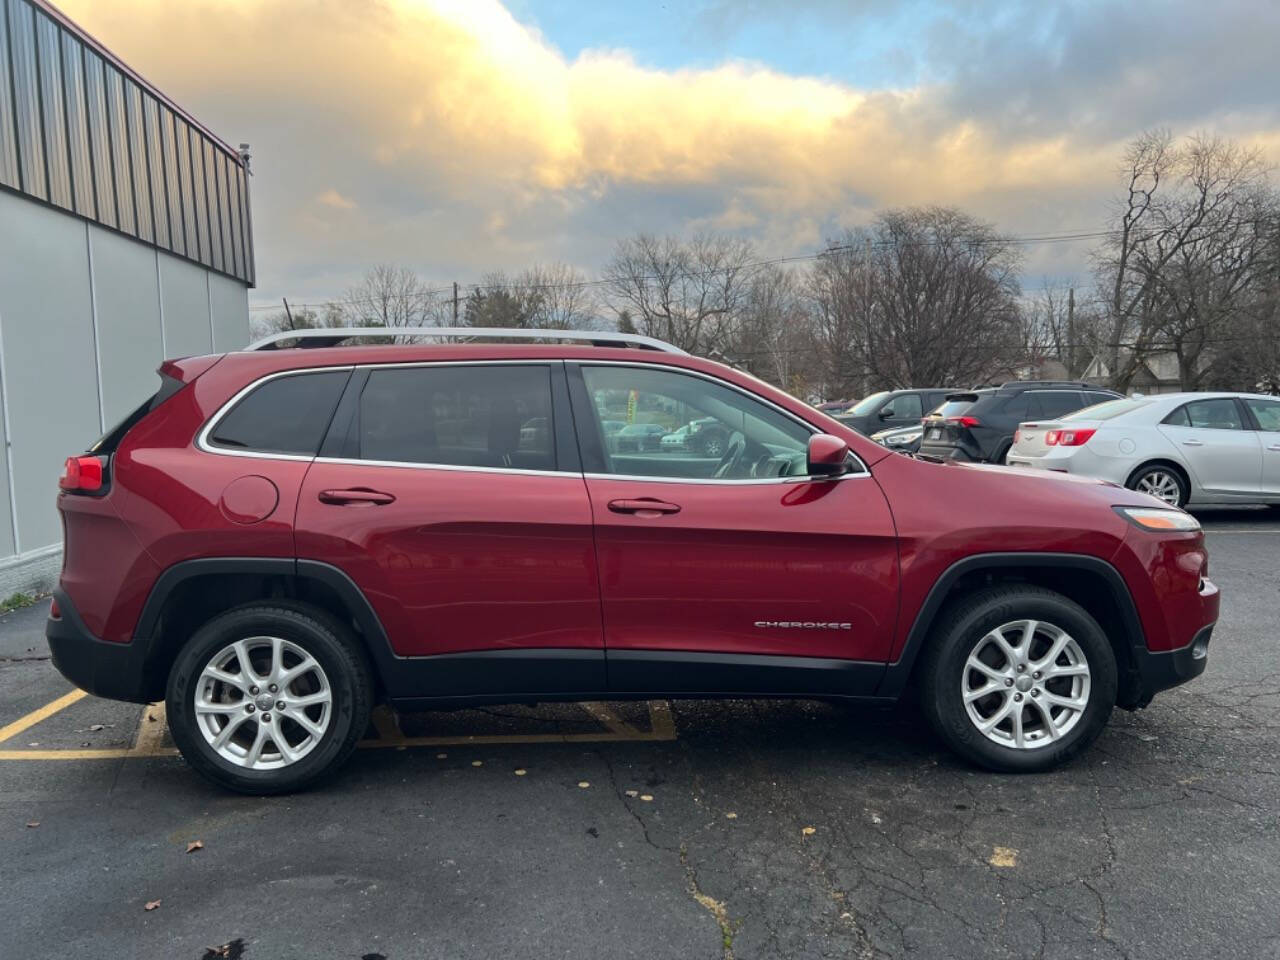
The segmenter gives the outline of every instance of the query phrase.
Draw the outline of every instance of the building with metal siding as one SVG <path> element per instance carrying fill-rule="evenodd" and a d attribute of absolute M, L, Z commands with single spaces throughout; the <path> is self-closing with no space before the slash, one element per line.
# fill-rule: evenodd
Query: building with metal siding
<path fill-rule="evenodd" d="M 236 349 L 248 340 L 247 292 L 255 280 L 247 160 L 44 0 L 0 0 L 0 600 L 15 590 L 46 587 L 58 569 L 62 530 L 53 503 L 57 477 L 64 457 L 84 448 L 155 390 L 155 369 L 164 358 Z"/>

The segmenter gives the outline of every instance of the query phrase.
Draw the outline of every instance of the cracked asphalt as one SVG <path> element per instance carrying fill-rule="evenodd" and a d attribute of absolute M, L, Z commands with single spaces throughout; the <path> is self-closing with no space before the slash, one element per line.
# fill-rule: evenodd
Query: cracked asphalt
<path fill-rule="evenodd" d="M 219 794 L 173 757 L 0 761 L 0 913 L 6 958 L 349 958 L 636 957 L 640 958 L 999 957 L 1079 958 L 1280 957 L 1280 630 L 1280 513 L 1242 510 L 1201 511 L 1224 604 L 1206 675 L 1135 714 L 1118 711 L 1098 743 L 1072 766 L 1045 776 L 999 776 L 969 768 L 944 751 L 909 708 L 881 711 L 812 702 L 672 703 L 676 740 L 499 743 L 359 751 L 336 783 L 302 795 L 262 800 Z M 44 657 L 43 605 L 0 617 L 0 726 L 68 691 Z M 3 745 L 8 748 L 129 746 L 140 709 L 87 698 Z M 517 735 L 581 721 L 549 709 L 499 708 L 423 721 Z M 642 724 L 636 705 L 616 705 L 619 717 Z"/>

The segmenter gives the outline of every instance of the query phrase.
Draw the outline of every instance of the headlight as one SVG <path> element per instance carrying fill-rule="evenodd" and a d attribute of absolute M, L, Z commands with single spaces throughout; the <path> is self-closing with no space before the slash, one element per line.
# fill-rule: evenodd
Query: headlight
<path fill-rule="evenodd" d="M 1201 525 L 1197 519 L 1182 510 L 1138 507 L 1116 506 L 1116 512 L 1135 525 L 1145 530 L 1160 532 L 1191 532 L 1201 530 Z"/>

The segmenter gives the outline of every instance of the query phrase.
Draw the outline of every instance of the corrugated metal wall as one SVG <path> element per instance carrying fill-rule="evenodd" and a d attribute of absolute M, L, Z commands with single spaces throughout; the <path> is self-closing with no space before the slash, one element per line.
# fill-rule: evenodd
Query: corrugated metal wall
<path fill-rule="evenodd" d="M 246 172 L 239 154 L 205 131 L 154 89 L 148 87 L 56 11 L 35 0 L 0 0 L 0 186 L 32 197 L 252 285 L 255 279 Z"/>

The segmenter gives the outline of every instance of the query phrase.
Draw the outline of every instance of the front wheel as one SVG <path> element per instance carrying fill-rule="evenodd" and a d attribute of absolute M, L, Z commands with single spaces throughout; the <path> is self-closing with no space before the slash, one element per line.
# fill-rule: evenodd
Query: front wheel
<path fill-rule="evenodd" d="M 201 627 L 181 651 L 170 673 L 165 704 L 171 733 L 184 758 L 201 774 L 222 787 L 248 794 L 272 794 L 301 789 L 331 774 L 349 755 L 368 724 L 373 688 L 363 653 L 349 631 L 325 612 L 305 606 L 273 603 L 244 606 L 218 616 Z"/>
<path fill-rule="evenodd" d="M 922 707 L 935 730 L 957 753 L 982 766 L 1001 772 L 1038 772 L 1050 769 L 1075 756 L 1098 736 L 1109 717 L 1117 695 L 1117 671 L 1114 652 L 1097 622 L 1075 602 L 1050 590 L 1027 584 L 986 589 L 946 612 L 946 622 L 932 637 L 923 668 Z"/>

